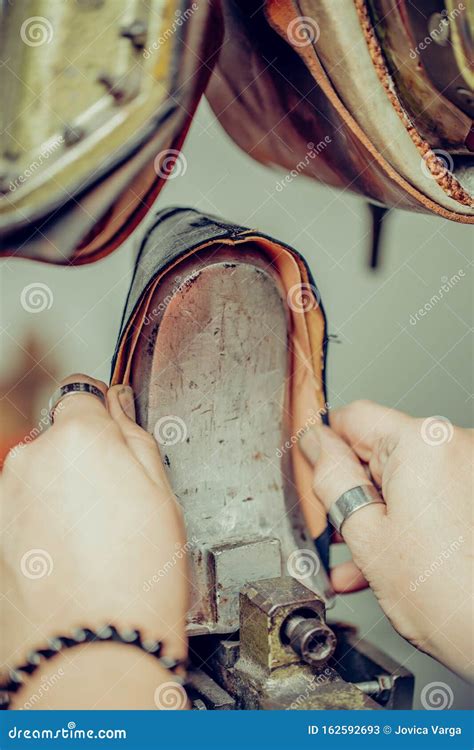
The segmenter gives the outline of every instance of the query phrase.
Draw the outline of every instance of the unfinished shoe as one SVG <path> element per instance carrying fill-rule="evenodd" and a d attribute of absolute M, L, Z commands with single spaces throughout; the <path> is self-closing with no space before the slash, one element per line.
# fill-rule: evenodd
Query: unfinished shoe
<path fill-rule="evenodd" d="M 456 5 L 409 0 L 249 0 L 243 5 L 232 0 L 222 0 L 225 29 L 224 43 L 205 94 L 224 128 L 242 149 L 265 165 L 276 164 L 333 186 L 358 192 L 377 204 L 434 214 L 463 223 L 474 223 L 474 132 L 472 121 L 474 114 L 472 56 L 473 16 L 468 3 Z"/>
<path fill-rule="evenodd" d="M 148 212 L 169 175 L 186 171 L 186 161 L 180 150 L 218 54 L 222 33 L 218 4 L 188 0 L 153 0 L 135 3 L 100 0 L 54 2 L 39 0 L 34 9 L 29 2 L 0 3 L 0 52 L 2 81 L 0 156 L 0 256 L 9 255 L 67 265 L 88 263 L 98 260 L 119 247 Z"/>
<path fill-rule="evenodd" d="M 137 421 L 156 438 L 173 488 L 184 511 L 192 573 L 192 594 L 187 631 L 192 634 L 233 632 L 239 627 L 239 592 L 247 582 L 291 575 L 327 600 L 331 597 L 328 579 L 312 539 L 325 534 L 327 516 L 312 494 L 312 469 L 299 450 L 299 437 L 325 414 L 326 404 L 323 375 L 326 343 L 325 319 L 316 288 L 304 260 L 292 249 L 261 233 L 226 223 L 190 209 L 175 208 L 161 212 L 142 244 L 114 358 L 112 381 L 130 383 L 136 395 Z"/>

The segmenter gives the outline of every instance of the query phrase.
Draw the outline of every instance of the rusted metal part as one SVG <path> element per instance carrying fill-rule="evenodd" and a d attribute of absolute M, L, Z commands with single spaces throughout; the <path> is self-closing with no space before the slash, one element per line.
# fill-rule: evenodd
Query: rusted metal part
<path fill-rule="evenodd" d="M 208 551 L 208 563 L 211 569 L 212 579 L 215 583 L 215 600 L 216 616 L 224 628 L 232 630 L 239 617 L 239 602 L 236 590 L 241 586 L 243 581 L 254 580 L 257 570 L 260 577 L 274 577 L 280 575 L 281 567 L 281 548 L 279 539 L 263 538 L 251 541 L 240 540 L 212 546 Z"/>
<path fill-rule="evenodd" d="M 236 640 L 233 647 L 236 658 L 236 666 L 225 666 L 225 661 L 228 654 L 222 649 L 222 643 L 214 647 L 212 656 L 208 660 L 206 665 L 210 678 L 223 689 L 234 701 L 234 710 L 270 710 L 274 709 L 293 710 L 323 709 L 332 710 L 357 709 L 376 710 L 382 708 L 379 704 L 360 690 L 354 685 L 343 680 L 334 668 L 327 666 L 323 669 L 314 669 L 303 663 L 278 668 L 268 676 L 249 661 L 242 670 L 242 663 L 239 659 L 240 642 Z M 213 711 L 214 707 L 209 699 L 210 691 L 207 687 L 205 697 L 199 696 L 206 704 L 208 709 Z M 191 680 L 194 688 L 194 670 L 191 669 Z"/>
<path fill-rule="evenodd" d="M 296 580 L 281 577 L 274 579 L 256 582 L 244 588 L 241 594 L 240 623 L 240 640 L 217 639 L 211 636 L 192 638 L 190 644 L 193 666 L 190 673 L 191 699 L 200 698 L 209 710 L 276 709 L 356 709 L 377 710 L 390 703 L 391 693 L 399 679 L 403 679 L 402 670 L 393 664 L 394 674 L 385 673 L 382 665 L 365 657 L 366 643 L 352 645 L 352 667 L 350 677 L 340 674 L 337 659 L 331 659 L 326 665 L 310 666 L 292 649 L 285 634 L 285 623 L 298 613 L 313 614 L 320 623 L 324 623 L 324 601 Z M 362 689 L 366 677 L 370 678 L 366 690 Z M 374 694 L 376 701 L 368 694 L 375 685 Z M 400 707 L 393 700 L 391 707 Z M 377 670 L 377 677 L 370 671 Z M 343 628 L 343 643 L 346 632 Z"/>
<path fill-rule="evenodd" d="M 337 647 L 334 657 L 338 671 L 343 678 L 355 683 L 378 681 L 379 685 L 385 685 L 386 689 L 378 692 L 377 699 L 383 707 L 389 709 L 411 709 L 414 689 L 414 675 L 372 644 L 358 637 L 355 627 L 343 624 L 332 625 L 337 639 Z M 391 687 L 387 687 L 387 680 L 390 676 Z"/>
<path fill-rule="evenodd" d="M 393 689 L 397 677 L 393 675 L 378 675 L 375 679 L 361 682 L 354 683 L 357 688 L 368 695 L 378 696 L 385 692 Z"/>
<path fill-rule="evenodd" d="M 204 710 L 208 709 L 217 710 L 235 710 L 235 700 L 208 675 L 201 669 L 195 669 L 190 672 L 187 682 L 186 688 L 195 710 Z"/>
<path fill-rule="evenodd" d="M 333 653 L 336 645 L 334 635 L 325 624 L 325 601 L 294 578 L 287 577 L 257 581 L 247 585 L 242 591 L 240 599 L 240 618 L 241 658 L 255 660 L 268 672 L 276 668 L 306 661 L 307 645 L 301 647 L 307 636 L 295 631 L 302 622 L 310 620 L 317 623 L 324 633 L 325 657 L 317 660 L 319 665 L 323 665 Z M 299 648 L 294 647 L 298 642 Z"/>
<path fill-rule="evenodd" d="M 296 653 L 307 663 L 314 666 L 318 666 L 325 663 L 332 655 L 335 649 L 336 642 L 334 634 L 328 626 L 318 617 L 311 617 L 299 614 L 295 614 L 289 618 L 284 627 L 284 634 L 288 639 L 291 646 Z"/>

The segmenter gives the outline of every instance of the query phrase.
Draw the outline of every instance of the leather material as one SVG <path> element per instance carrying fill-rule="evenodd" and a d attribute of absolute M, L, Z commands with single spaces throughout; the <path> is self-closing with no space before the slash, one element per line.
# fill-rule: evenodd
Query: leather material
<path fill-rule="evenodd" d="M 473 149 L 468 142 L 470 132 L 473 126 L 474 108 L 474 96 L 468 97 L 468 91 L 473 88 L 471 81 L 467 80 L 456 63 L 457 27 L 465 29 L 465 33 L 469 35 L 468 4 L 459 4 L 453 8 L 442 0 L 424 0 L 415 2 L 407 0 L 369 0 L 368 4 L 376 35 L 383 48 L 386 59 L 397 90 L 403 99 L 405 109 L 419 132 L 432 146 L 460 153 L 472 153 Z M 432 79 L 434 72 L 439 79 L 437 86 Z M 466 39 L 465 51 L 468 55 L 469 45 Z"/>
<path fill-rule="evenodd" d="M 472 208 L 451 198 L 452 186 L 445 189 L 445 175 L 439 175 L 436 156 L 429 154 L 429 145 L 421 145 L 427 157 L 427 169 L 433 166 L 432 195 L 422 192 L 386 157 L 385 149 L 375 143 L 369 128 L 364 129 L 344 102 L 341 90 L 337 91 L 317 53 L 322 39 L 329 46 L 332 36 L 325 37 L 325 28 L 321 26 L 319 39 L 313 43 L 301 43 L 301 39 L 292 42 L 288 30 L 302 20 L 316 18 L 314 2 L 291 2 L 287 0 L 269 0 L 263 5 L 255 0 L 223 0 L 225 38 L 215 73 L 208 86 L 207 95 L 214 110 L 227 131 L 246 152 L 265 164 L 277 164 L 291 171 L 303 163 L 303 173 L 332 186 L 352 190 L 386 206 L 433 213 L 455 221 L 473 223 Z M 406 147 L 414 164 L 411 176 L 423 182 L 423 155 L 408 140 Z M 312 144 L 318 144 L 316 157 L 307 158 Z M 364 40 L 363 25 L 358 23 L 357 40 Z M 393 105 L 387 97 L 384 101 L 385 108 L 390 111 Z M 326 1 L 323 5 L 336 10 L 340 7 Z M 349 5 L 352 10 L 362 4 L 362 0 Z"/>
<path fill-rule="evenodd" d="M 111 383 L 130 383 L 138 339 L 152 308 L 152 298 L 157 286 L 165 281 L 167 272 L 179 267 L 179 262 L 204 249 L 212 249 L 212 253 L 218 253 L 220 247 L 233 247 L 237 259 L 239 251 L 256 245 L 260 251 L 268 253 L 270 262 L 277 269 L 284 288 L 293 287 L 296 279 L 303 289 L 310 289 L 318 304 L 294 315 L 289 329 L 298 354 L 298 363 L 291 365 L 291 435 L 298 435 L 321 418 L 326 421 L 326 402 L 325 365 L 327 349 L 326 320 L 313 277 L 306 263 L 296 250 L 262 233 L 184 208 L 169 208 L 157 214 L 156 220 L 142 242 L 129 294 L 126 303 L 119 337 L 112 364 Z M 312 470 L 299 448 L 297 439 L 289 452 L 303 509 L 313 538 L 319 537 L 326 527 L 326 513 L 312 491 Z"/>
<path fill-rule="evenodd" d="M 171 36 L 172 49 L 166 95 L 139 147 L 126 141 L 109 171 L 101 162 L 98 174 L 63 204 L 54 205 L 48 214 L 20 216 L 20 225 L 5 226 L 1 240 L 1 254 L 71 265 L 91 263 L 119 247 L 150 210 L 167 177 L 156 173 L 156 155 L 171 151 L 177 157 L 204 89 L 221 124 L 241 148 L 260 162 L 293 170 L 338 189 L 355 191 L 375 204 L 434 214 L 455 221 L 474 224 L 474 205 L 468 189 L 473 180 L 473 168 L 466 160 L 459 165 L 447 154 L 447 163 L 430 149 L 441 141 L 426 142 L 430 129 L 419 130 L 409 117 L 392 81 L 386 59 L 371 24 L 366 0 L 267 0 L 218 0 L 185 5 L 194 10 Z M 306 41 L 297 27 L 303 23 L 315 24 L 320 18 L 319 39 Z M 466 116 L 464 112 L 459 132 L 452 134 L 454 144 L 466 137 Z"/>

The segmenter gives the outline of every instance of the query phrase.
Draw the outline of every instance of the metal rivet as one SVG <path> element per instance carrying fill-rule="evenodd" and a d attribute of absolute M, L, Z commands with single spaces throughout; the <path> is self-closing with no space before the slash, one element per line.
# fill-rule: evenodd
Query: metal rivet
<path fill-rule="evenodd" d="M 84 129 L 78 126 L 71 125 L 67 124 L 64 128 L 63 133 L 64 142 L 67 147 L 71 146 L 82 140 L 85 134 Z"/>
<path fill-rule="evenodd" d="M 148 29 L 146 23 L 143 21 L 137 19 L 129 24 L 121 28 L 120 32 L 121 36 L 129 39 L 136 48 L 140 49 L 144 47 L 146 42 Z"/>

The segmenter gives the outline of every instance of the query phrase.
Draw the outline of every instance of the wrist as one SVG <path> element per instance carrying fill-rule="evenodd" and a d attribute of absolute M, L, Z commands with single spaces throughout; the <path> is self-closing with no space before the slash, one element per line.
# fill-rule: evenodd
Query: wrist
<path fill-rule="evenodd" d="M 37 710 L 52 709 L 67 710 L 107 709 L 118 710 L 143 710 L 172 707 L 187 708 L 185 689 L 176 681 L 176 677 L 156 659 L 139 649 L 125 648 L 123 644 L 112 642 L 82 644 L 62 652 L 53 659 L 43 662 L 34 673 L 26 677 L 22 688 L 12 696 L 11 709 Z M 173 700 L 175 704 L 167 706 L 164 702 Z"/>

